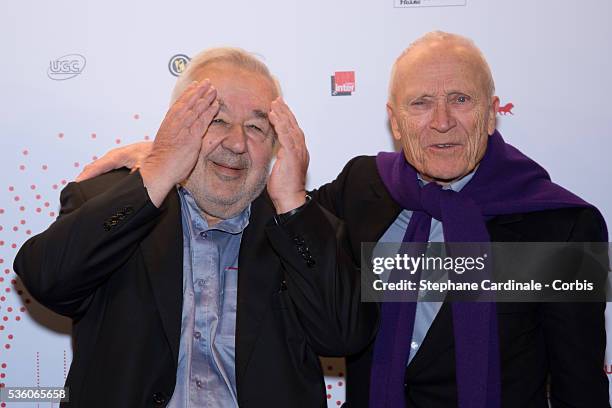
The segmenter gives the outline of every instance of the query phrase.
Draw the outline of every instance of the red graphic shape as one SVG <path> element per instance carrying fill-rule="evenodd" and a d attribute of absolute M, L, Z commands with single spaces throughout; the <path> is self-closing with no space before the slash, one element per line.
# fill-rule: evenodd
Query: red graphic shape
<path fill-rule="evenodd" d="M 514 115 L 512 112 L 513 107 L 514 109 L 514 104 L 510 102 L 502 106 L 499 107 L 497 112 L 501 115 L 507 115 L 508 113 L 512 115 Z"/>
<path fill-rule="evenodd" d="M 334 73 L 334 91 L 339 94 L 350 94 L 356 91 L 355 81 L 355 71 L 339 71 Z"/>

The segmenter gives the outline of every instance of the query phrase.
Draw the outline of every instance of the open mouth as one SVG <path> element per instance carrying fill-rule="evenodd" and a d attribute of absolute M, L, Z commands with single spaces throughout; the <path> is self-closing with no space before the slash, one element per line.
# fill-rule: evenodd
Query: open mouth
<path fill-rule="evenodd" d="M 434 144 L 427 146 L 431 149 L 438 150 L 450 150 L 454 148 L 457 148 L 461 146 L 460 144 L 452 143 L 440 143 L 438 144 Z"/>

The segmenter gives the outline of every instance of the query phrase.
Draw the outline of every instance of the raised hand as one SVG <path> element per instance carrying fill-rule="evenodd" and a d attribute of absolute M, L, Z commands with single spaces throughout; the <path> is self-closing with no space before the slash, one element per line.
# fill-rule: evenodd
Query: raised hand
<path fill-rule="evenodd" d="M 199 83 L 193 82 L 170 108 L 165 117 L 158 131 L 150 153 L 143 162 L 140 171 L 151 201 L 159 207 L 170 190 L 178 183 L 186 179 L 195 165 L 199 156 L 203 138 L 212 120 L 218 111 L 219 107 L 216 97 L 217 93 L 208 80 Z"/>
<path fill-rule="evenodd" d="M 267 185 L 268 194 L 272 200 L 276 210 L 279 214 L 288 212 L 304 204 L 306 199 L 305 183 L 309 160 L 309 154 L 305 142 L 304 134 L 292 112 L 280 96 L 271 105 L 271 111 L 269 115 L 269 119 L 275 130 L 280 144 L 276 160 Z"/>

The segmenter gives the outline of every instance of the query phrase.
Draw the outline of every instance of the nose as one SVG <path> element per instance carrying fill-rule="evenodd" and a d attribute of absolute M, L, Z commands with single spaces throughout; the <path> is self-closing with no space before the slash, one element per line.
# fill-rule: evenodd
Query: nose
<path fill-rule="evenodd" d="M 447 132 L 456 126 L 456 122 L 455 119 L 449 110 L 448 104 L 445 100 L 443 101 L 439 101 L 434 108 L 433 117 L 430 123 L 430 127 L 442 133 Z"/>
<path fill-rule="evenodd" d="M 242 126 L 238 125 L 232 125 L 228 132 L 226 136 L 221 143 L 224 148 L 236 154 L 240 154 L 246 152 L 247 148 L 247 136 Z"/>

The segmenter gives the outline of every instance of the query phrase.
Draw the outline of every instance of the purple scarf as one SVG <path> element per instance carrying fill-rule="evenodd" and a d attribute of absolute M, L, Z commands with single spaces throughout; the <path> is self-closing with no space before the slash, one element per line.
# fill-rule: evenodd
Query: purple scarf
<path fill-rule="evenodd" d="M 379 153 L 376 159 L 379 174 L 391 196 L 404 209 L 414 211 L 402 242 L 427 242 L 432 217 L 442 222 L 445 242 L 489 242 L 490 238 L 484 222 L 493 216 L 572 207 L 593 207 L 575 195 L 552 182 L 548 174 L 543 168 L 503 140 L 498 131 L 489 137 L 487 150 L 471 181 L 459 192 L 443 190 L 433 182 L 422 188 L 418 184 L 416 171 L 405 159 L 403 153 Z M 451 304 L 455 343 L 458 408 L 495 408 L 501 405 L 499 346 L 496 307 L 494 303 L 456 302 Z M 404 380 L 415 318 L 416 302 L 387 302 L 382 304 L 381 323 L 375 343 L 370 382 L 370 408 L 390 408 L 405 407 Z M 602 218 L 605 236 L 607 232 Z"/>

